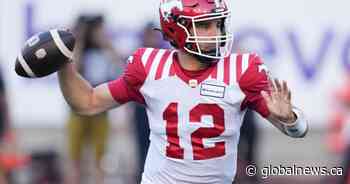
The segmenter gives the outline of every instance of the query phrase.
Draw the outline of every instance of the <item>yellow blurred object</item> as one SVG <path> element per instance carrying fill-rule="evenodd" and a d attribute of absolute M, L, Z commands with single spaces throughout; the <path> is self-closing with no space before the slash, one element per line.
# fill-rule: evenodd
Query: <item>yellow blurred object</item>
<path fill-rule="evenodd" d="M 93 116 L 84 116 L 78 115 L 72 112 L 67 126 L 69 138 L 68 139 L 69 143 L 69 147 L 70 157 L 74 160 L 79 160 L 81 156 L 82 151 L 85 144 L 92 144 L 95 150 L 95 159 L 100 162 L 105 152 L 107 139 L 109 134 L 109 123 L 107 113 L 103 113 Z"/>

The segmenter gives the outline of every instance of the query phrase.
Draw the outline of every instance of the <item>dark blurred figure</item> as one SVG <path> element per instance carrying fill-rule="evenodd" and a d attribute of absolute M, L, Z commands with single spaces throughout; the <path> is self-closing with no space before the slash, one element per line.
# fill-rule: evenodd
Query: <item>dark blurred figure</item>
<path fill-rule="evenodd" d="M 237 171 L 235 182 L 236 183 L 253 184 L 258 183 L 258 176 L 248 176 L 246 173 L 246 168 L 248 165 L 252 165 L 257 166 L 257 157 L 256 159 L 257 147 L 258 133 L 256 121 L 255 112 L 251 110 L 248 109 L 244 117 L 243 123 L 240 130 L 240 138 L 238 148 Z"/>
<path fill-rule="evenodd" d="M 7 100 L 5 90 L 4 80 L 2 75 L 2 71 L 0 69 L 0 150 L 1 154 L 3 152 L 4 144 L 4 135 L 9 125 L 9 115 L 8 111 Z M 0 183 L 7 184 L 7 180 L 5 176 L 6 174 L 6 168 L 3 167 L 5 167 L 2 162 L 0 166 Z"/>
<path fill-rule="evenodd" d="M 62 184 L 63 180 L 62 176 L 61 169 L 60 159 L 58 153 L 54 151 L 39 151 L 31 154 L 31 161 L 30 170 L 31 178 L 29 183 L 32 184 Z"/>
<path fill-rule="evenodd" d="M 248 108 L 244 117 L 242 125 L 240 131 L 240 138 L 238 146 L 237 165 L 237 172 L 234 184 L 235 183 L 250 184 L 254 184 L 259 183 L 259 175 L 249 176 L 246 173 L 246 167 L 250 165 L 254 165 L 254 166 L 258 167 L 257 158 L 258 145 L 259 133 L 257 125 L 256 113 Z M 240 45 L 235 45 L 235 51 L 239 53 L 247 53 L 251 51 L 245 49 Z"/>
<path fill-rule="evenodd" d="M 150 132 L 149 127 L 148 120 L 145 108 L 144 107 L 140 105 L 135 103 L 135 127 L 136 135 L 135 133 L 138 148 L 139 156 L 138 161 L 139 159 L 139 167 L 137 168 L 141 169 L 137 172 L 137 178 L 138 184 L 141 180 L 141 178 L 145 161 L 147 155 L 147 151 L 149 146 L 149 136 Z M 145 25 L 145 26 L 142 30 L 140 37 L 141 37 L 141 47 L 164 48 L 162 38 L 160 33 L 153 29 L 156 27 L 154 23 L 150 22 Z"/>
<path fill-rule="evenodd" d="M 15 138 L 15 134 L 14 130 L 11 126 L 8 102 L 6 92 L 5 83 L 2 72 L 0 69 L 0 184 L 5 184 L 9 183 L 10 184 L 15 183 L 15 179 L 13 175 L 15 171 L 28 163 L 30 158 L 20 152 L 17 142 Z"/>
<path fill-rule="evenodd" d="M 94 87 L 100 84 L 115 78 L 117 75 L 116 63 L 111 63 L 119 60 L 118 55 L 112 44 L 111 40 L 107 35 L 103 16 L 99 14 L 88 14 L 79 16 L 73 31 L 76 37 L 75 60 L 76 67 L 83 77 Z M 86 170 L 86 163 L 81 163 L 83 149 L 86 143 L 91 143 L 94 149 L 96 171 L 95 173 L 96 183 L 103 183 L 104 174 L 100 164 L 105 152 L 109 134 L 110 124 L 108 120 L 108 116 L 106 112 L 92 116 L 82 116 L 71 112 L 67 128 L 68 130 L 69 152 L 73 165 L 73 173 L 69 180 L 73 184 L 78 184 L 82 183 L 82 178 L 87 178 L 81 176 L 82 170 Z"/>
<path fill-rule="evenodd" d="M 344 162 L 343 166 L 344 170 L 344 174 L 339 183 L 340 184 L 350 184 L 350 147 L 348 144 L 347 149 L 344 155 Z"/>

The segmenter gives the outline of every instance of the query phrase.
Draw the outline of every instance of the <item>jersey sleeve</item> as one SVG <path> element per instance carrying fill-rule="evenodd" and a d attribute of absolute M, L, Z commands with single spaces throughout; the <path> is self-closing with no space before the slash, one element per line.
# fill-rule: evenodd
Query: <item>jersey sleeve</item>
<path fill-rule="evenodd" d="M 239 85 L 241 89 L 245 95 L 245 99 L 243 101 L 241 105 L 242 110 L 247 107 L 254 110 L 264 117 L 268 117 L 270 113 L 268 109 L 265 101 L 261 94 L 261 91 L 265 91 L 270 92 L 270 82 L 267 68 L 266 67 L 258 55 L 254 54 L 249 60 L 249 64 L 248 68 L 242 75 L 239 80 Z"/>
<path fill-rule="evenodd" d="M 140 89 L 142 86 L 146 78 L 146 75 L 144 67 L 141 60 L 142 55 L 144 51 L 144 49 L 138 49 L 133 55 L 129 57 L 127 66 L 123 74 L 119 78 L 108 83 L 108 86 L 111 94 L 115 101 L 120 104 L 124 104 L 125 103 L 131 101 L 137 102 L 141 104 L 145 104 L 145 101 L 140 91 Z"/>

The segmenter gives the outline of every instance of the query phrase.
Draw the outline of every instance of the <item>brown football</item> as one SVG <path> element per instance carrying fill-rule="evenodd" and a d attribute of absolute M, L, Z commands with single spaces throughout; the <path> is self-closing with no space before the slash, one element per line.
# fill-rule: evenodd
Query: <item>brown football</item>
<path fill-rule="evenodd" d="M 33 36 L 27 40 L 23 48 L 16 59 L 15 70 L 17 74 L 23 77 L 32 78 L 44 77 L 59 70 L 61 66 L 68 62 L 70 62 L 73 56 L 73 51 L 75 43 L 75 39 L 72 33 L 65 30 L 60 30 L 55 29 L 39 33 Z"/>

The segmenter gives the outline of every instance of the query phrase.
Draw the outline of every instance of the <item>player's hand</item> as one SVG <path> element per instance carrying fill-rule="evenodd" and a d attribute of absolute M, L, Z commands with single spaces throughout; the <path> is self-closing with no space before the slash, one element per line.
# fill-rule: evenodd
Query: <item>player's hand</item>
<path fill-rule="evenodd" d="M 292 110 L 291 97 L 291 93 L 285 81 L 282 82 L 282 85 L 278 79 L 275 79 L 274 82 L 270 80 L 270 84 L 271 92 L 269 95 L 266 91 L 262 91 L 261 94 L 265 100 L 267 104 L 267 106 L 271 116 L 276 119 L 277 119 L 286 123 L 291 123 L 295 122 L 296 118 L 296 117 Z"/>

